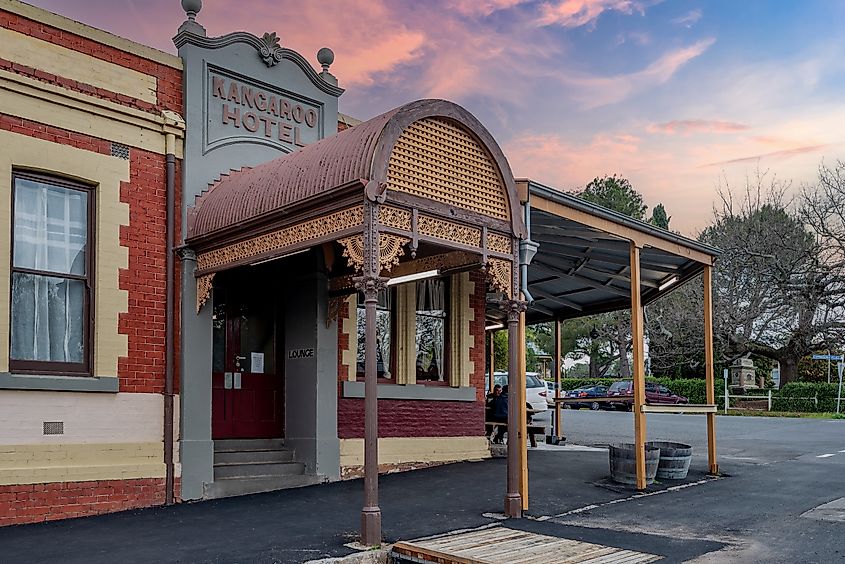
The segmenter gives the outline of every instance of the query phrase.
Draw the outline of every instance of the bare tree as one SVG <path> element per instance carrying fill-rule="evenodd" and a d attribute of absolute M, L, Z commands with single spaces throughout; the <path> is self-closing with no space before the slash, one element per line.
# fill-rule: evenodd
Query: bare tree
<path fill-rule="evenodd" d="M 803 220 L 807 213 L 802 205 L 797 211 L 786 197 L 789 185 L 758 171 L 756 177 L 747 181 L 744 191 L 737 195 L 727 185 L 720 189 L 721 208 L 715 210 L 714 222 L 702 234 L 701 239 L 722 249 L 723 253 L 714 271 L 714 321 L 717 350 L 724 361 L 750 352 L 780 362 L 782 384 L 796 379 L 799 359 L 823 345 L 827 336 L 842 331 L 843 327 L 833 314 L 843 300 L 843 262 L 833 263 L 825 259 L 824 248 L 819 239 Z"/>

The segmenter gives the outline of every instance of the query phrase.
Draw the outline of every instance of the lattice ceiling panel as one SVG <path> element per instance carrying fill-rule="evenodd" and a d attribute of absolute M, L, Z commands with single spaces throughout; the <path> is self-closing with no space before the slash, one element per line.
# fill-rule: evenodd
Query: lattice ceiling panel
<path fill-rule="evenodd" d="M 390 189 L 437 201 L 499 219 L 509 219 L 506 194 L 492 159 L 481 145 L 464 130 L 448 121 L 434 118 L 428 118 L 412 123 L 402 134 L 396 144 L 388 164 L 388 182 Z"/>

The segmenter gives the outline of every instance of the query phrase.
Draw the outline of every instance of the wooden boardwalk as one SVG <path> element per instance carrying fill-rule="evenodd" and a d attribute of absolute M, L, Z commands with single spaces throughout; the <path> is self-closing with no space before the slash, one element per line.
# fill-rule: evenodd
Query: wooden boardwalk
<path fill-rule="evenodd" d="M 528 532 L 497 526 L 489 528 L 403 542 L 394 543 L 391 554 L 400 562 L 451 564 L 553 564 L 576 563 L 605 564 L 636 564 L 652 562 L 662 559 L 662 556 Z"/>

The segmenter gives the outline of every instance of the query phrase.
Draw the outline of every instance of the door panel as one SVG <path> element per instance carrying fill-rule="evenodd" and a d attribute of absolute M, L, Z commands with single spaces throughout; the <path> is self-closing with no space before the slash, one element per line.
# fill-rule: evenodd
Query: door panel
<path fill-rule="evenodd" d="M 215 301 L 214 330 L 215 358 L 212 379 L 212 438 L 277 438 L 283 436 L 283 374 L 277 369 L 276 354 L 278 319 L 274 293 L 259 281 L 263 278 L 254 276 L 247 280 L 232 274 L 226 282 L 226 287 L 214 289 Z"/>

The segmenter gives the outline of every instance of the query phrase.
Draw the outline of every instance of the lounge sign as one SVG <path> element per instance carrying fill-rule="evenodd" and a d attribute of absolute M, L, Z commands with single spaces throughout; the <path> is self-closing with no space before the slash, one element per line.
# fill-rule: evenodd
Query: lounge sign
<path fill-rule="evenodd" d="M 207 119 L 207 149 L 233 142 L 255 142 L 277 146 L 287 151 L 315 142 L 320 138 L 320 108 L 287 92 L 253 84 L 244 79 L 240 80 L 209 70 L 208 76 Z"/>

